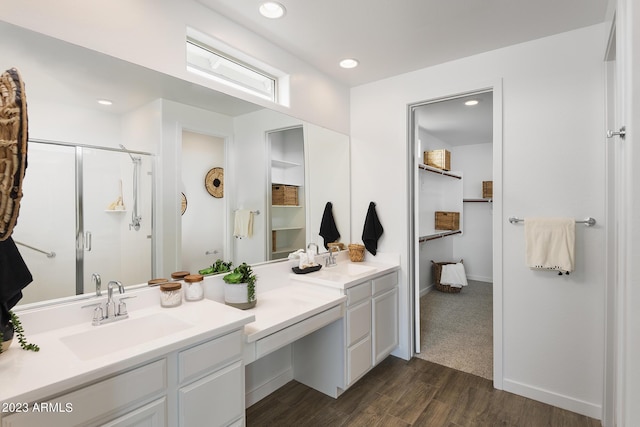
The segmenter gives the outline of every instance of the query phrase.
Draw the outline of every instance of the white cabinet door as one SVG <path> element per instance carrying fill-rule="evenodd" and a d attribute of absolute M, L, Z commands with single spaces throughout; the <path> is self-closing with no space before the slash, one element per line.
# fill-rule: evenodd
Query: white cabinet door
<path fill-rule="evenodd" d="M 347 349 L 347 387 L 351 385 L 372 367 L 371 338 L 369 335 L 367 338 Z"/>
<path fill-rule="evenodd" d="M 116 419 L 108 423 L 102 425 L 102 427 L 164 427 L 167 425 L 166 420 L 166 398 L 163 397 L 127 414 Z"/>
<path fill-rule="evenodd" d="M 347 311 L 347 346 L 350 346 L 367 336 L 371 333 L 371 300 L 367 300 L 353 307 L 349 307 Z"/>
<path fill-rule="evenodd" d="M 374 364 L 377 364 L 389 355 L 398 345 L 398 290 L 395 288 L 390 291 L 374 297 L 372 306 L 373 326 L 372 337 L 373 335 L 373 352 Z"/>
<path fill-rule="evenodd" d="M 231 365 L 179 389 L 178 395 L 179 417 L 179 426 L 183 427 L 218 426 L 225 426 L 235 422 L 244 416 L 244 367 L 241 360 Z"/>

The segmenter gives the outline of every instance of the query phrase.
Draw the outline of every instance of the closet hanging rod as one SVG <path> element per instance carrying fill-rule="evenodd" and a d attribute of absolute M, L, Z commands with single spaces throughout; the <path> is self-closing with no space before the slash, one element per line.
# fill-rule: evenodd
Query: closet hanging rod
<path fill-rule="evenodd" d="M 425 236 L 420 237 L 418 241 L 421 243 L 432 240 L 439 239 L 444 237 L 453 235 L 460 234 L 463 232 L 459 230 L 455 230 L 457 231 L 445 232 L 433 235 Z"/>
<path fill-rule="evenodd" d="M 458 179 L 462 179 L 462 177 L 458 175 L 433 167 L 423 164 L 418 164 L 418 168 L 427 171 L 446 176 L 452 177 Z"/>
<path fill-rule="evenodd" d="M 597 223 L 595 219 L 591 217 L 588 217 L 582 220 L 577 220 L 574 222 L 585 224 L 585 226 L 593 226 Z M 525 220 L 517 217 L 509 217 L 509 222 L 513 224 L 521 222 L 525 222 L 523 221 Z"/>

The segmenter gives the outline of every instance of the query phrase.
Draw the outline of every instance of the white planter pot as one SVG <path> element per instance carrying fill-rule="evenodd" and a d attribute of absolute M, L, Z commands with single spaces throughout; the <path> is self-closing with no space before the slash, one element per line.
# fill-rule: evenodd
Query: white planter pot
<path fill-rule="evenodd" d="M 257 302 L 255 298 L 251 301 L 249 300 L 248 293 L 248 283 L 234 284 L 230 284 L 224 283 L 225 299 L 225 304 L 241 309 L 247 309 L 251 308 L 255 306 Z"/>

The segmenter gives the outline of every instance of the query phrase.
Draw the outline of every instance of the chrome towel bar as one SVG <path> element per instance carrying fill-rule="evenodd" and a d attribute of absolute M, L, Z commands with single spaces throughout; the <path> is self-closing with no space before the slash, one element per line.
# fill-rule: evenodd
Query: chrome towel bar
<path fill-rule="evenodd" d="M 576 220 L 576 223 L 581 223 L 586 225 L 584 226 L 593 226 L 597 223 L 595 219 L 591 217 L 588 217 L 582 220 Z M 512 216 L 508 218 L 509 222 L 513 224 L 521 222 L 524 222 L 524 219 Z"/>

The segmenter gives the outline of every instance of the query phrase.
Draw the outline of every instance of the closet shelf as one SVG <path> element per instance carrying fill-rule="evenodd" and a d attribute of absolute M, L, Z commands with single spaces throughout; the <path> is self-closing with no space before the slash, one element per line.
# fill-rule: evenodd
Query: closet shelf
<path fill-rule="evenodd" d="M 272 159 L 271 162 L 273 167 L 284 168 L 289 168 L 303 166 L 299 163 L 289 161 L 276 159 Z"/>
<path fill-rule="evenodd" d="M 489 199 L 480 198 L 478 199 L 463 199 L 463 202 L 481 202 L 492 203 L 493 201 L 493 200 L 489 198 Z"/>
<path fill-rule="evenodd" d="M 418 164 L 419 169 L 431 172 L 442 175 L 447 176 L 458 179 L 462 179 L 462 177 L 456 174 L 436 168 L 423 164 Z"/>
<path fill-rule="evenodd" d="M 449 231 L 439 232 L 419 237 L 419 243 L 421 243 L 432 240 L 437 239 L 444 237 L 458 234 L 462 234 L 462 230 L 451 230 L 453 231 Z"/>

